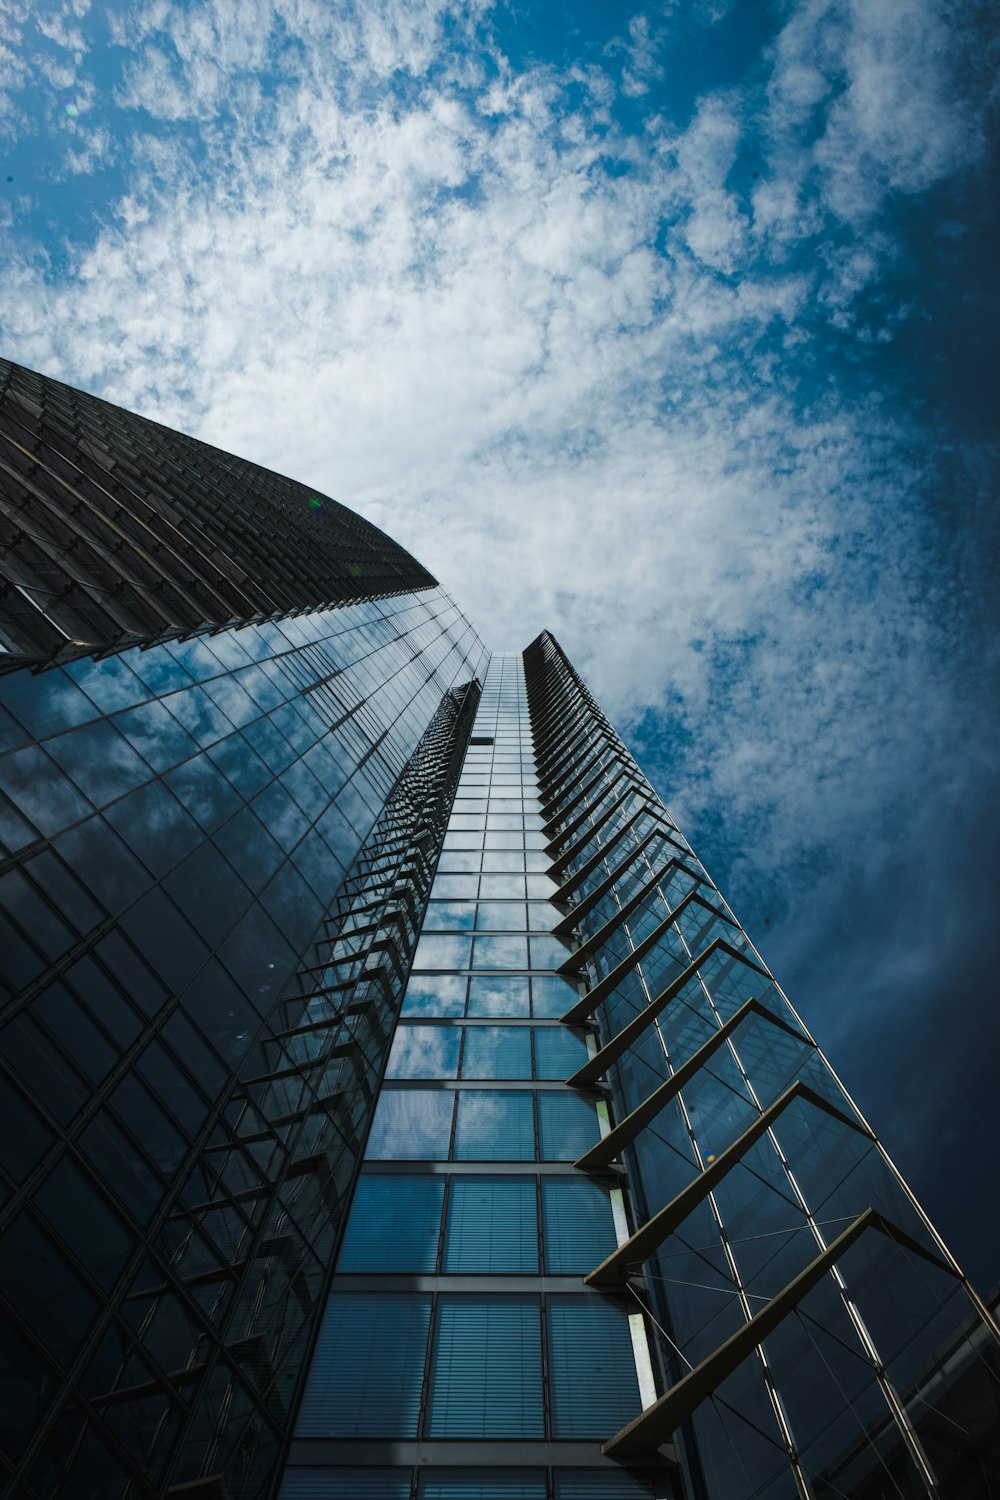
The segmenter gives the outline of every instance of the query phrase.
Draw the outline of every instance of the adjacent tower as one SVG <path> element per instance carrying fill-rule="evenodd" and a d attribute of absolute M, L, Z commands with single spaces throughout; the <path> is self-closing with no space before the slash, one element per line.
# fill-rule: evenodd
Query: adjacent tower
<path fill-rule="evenodd" d="M 5 518 L 0 675 L 0 972 L 6 987 L 0 1035 L 1 1494 L 21 1500 L 155 1500 L 738 1500 L 825 1497 L 987 1500 L 1000 1486 L 997 1330 L 681 833 L 550 634 L 516 655 L 491 655 L 455 605 L 407 553 L 334 501 L 31 372 L 0 365 L 0 513 Z"/>

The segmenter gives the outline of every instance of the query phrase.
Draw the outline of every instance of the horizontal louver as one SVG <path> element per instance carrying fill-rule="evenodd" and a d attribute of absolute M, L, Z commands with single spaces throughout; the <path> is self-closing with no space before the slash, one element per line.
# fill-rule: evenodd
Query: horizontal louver
<path fill-rule="evenodd" d="M 535 1158 L 534 1125 L 531 1093 L 470 1090 L 459 1095 L 458 1117 L 455 1142 L 455 1157 L 459 1160 L 531 1160 Z"/>
<path fill-rule="evenodd" d="M 329 1299 L 297 1426 L 297 1435 L 305 1437 L 416 1436 L 427 1335 L 430 1323 L 431 1298 L 415 1295 L 334 1294 Z"/>
<path fill-rule="evenodd" d="M 534 1178 L 483 1179 L 458 1177 L 452 1182 L 447 1219 L 443 1270 L 447 1273 L 537 1273 L 538 1267 L 536 1194 Z"/>
<path fill-rule="evenodd" d="M 556 1471 L 554 1475 L 554 1500 L 653 1500 L 668 1493 L 665 1480 L 658 1486 L 654 1480 L 611 1470 L 589 1471 Z"/>
<path fill-rule="evenodd" d="M 550 1403 L 554 1439 L 583 1438 L 598 1440 L 608 1437 L 639 1413 L 641 1405 L 629 1327 L 626 1315 L 601 1300 L 579 1297 L 553 1297 L 548 1300 Z"/>
<path fill-rule="evenodd" d="M 377 1175 L 361 1177 L 356 1190 L 337 1268 L 342 1272 L 394 1271 L 431 1272 L 435 1270 L 445 1180 L 439 1177 L 402 1177 Z"/>
<path fill-rule="evenodd" d="M 562 1027 L 544 1027 L 535 1030 L 536 1076 L 541 1079 L 567 1079 L 586 1062 L 588 1054 L 585 1043 L 570 1030 Z"/>
<path fill-rule="evenodd" d="M 439 1301 L 428 1411 L 427 1436 L 453 1438 L 540 1438 L 544 1436 L 542 1392 L 540 1311 L 537 1299 L 507 1297 L 473 1300 L 443 1297 Z"/>
<path fill-rule="evenodd" d="M 540 1148 L 541 1159 L 574 1161 L 598 1140 L 599 1133 L 596 1112 L 593 1106 L 575 1094 L 567 1092 L 540 1092 L 538 1096 Z"/>
<path fill-rule="evenodd" d="M 405 1159 L 438 1160 L 447 1158 L 454 1104 L 454 1093 L 446 1090 L 404 1089 L 383 1090 L 378 1103 L 366 1153 L 369 1159 Z"/>
<path fill-rule="evenodd" d="M 351 1467 L 295 1470 L 286 1471 L 277 1500 L 410 1500 L 410 1471 L 406 1469 L 366 1468 Z"/>
<path fill-rule="evenodd" d="M 617 1247 L 610 1202 L 607 1194 L 586 1179 L 542 1179 L 543 1240 L 546 1271 L 559 1274 L 586 1273 L 594 1269 Z"/>
<path fill-rule="evenodd" d="M 462 1071 L 465 1078 L 527 1079 L 531 1077 L 530 1031 L 524 1027 L 469 1027 L 466 1032 Z"/>
<path fill-rule="evenodd" d="M 420 1500 L 547 1500 L 546 1477 L 544 1471 L 530 1470 L 487 1471 L 468 1469 L 447 1470 L 426 1470 L 421 1472 L 418 1494 Z"/>

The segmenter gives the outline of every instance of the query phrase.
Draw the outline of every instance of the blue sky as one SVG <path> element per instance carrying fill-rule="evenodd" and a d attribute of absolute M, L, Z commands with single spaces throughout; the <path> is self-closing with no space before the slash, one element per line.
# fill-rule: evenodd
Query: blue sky
<path fill-rule="evenodd" d="M 716 878 L 969 1269 L 984 1287 L 1000 1276 L 1000 1258 L 980 1230 L 1000 1217 L 988 1185 L 1000 1122 L 997 989 L 990 946 L 997 900 L 996 622 L 997 32 L 986 5 L 925 0 L 678 0 L 658 5 L 367 0 L 361 5 L 301 0 L 8 1 L 0 25 L 0 210 L 3 353 L 331 492 L 407 544 L 461 600 L 496 649 L 519 648 L 544 625 L 554 630 L 616 718 Z"/>

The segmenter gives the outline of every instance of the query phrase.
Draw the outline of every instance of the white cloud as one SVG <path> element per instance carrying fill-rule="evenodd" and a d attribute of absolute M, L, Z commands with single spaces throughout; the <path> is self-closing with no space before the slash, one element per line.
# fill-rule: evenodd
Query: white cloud
<path fill-rule="evenodd" d="M 926 120 L 948 101 L 942 26 L 914 0 L 862 9 L 807 0 L 794 11 L 773 52 L 768 169 L 753 196 L 753 213 L 731 180 L 751 121 L 745 103 L 731 91 L 704 99 L 685 130 L 648 120 L 646 135 L 623 136 L 609 123 L 616 88 L 634 91 L 637 52 L 650 38 L 632 29 L 631 83 L 609 67 L 559 76 L 551 68 L 495 74 L 457 49 L 441 58 L 445 24 L 472 27 L 476 12 L 439 3 L 308 6 L 303 0 L 259 0 L 256 6 L 154 2 L 119 16 L 115 37 L 136 49 L 120 93 L 120 134 L 130 136 L 128 190 L 115 215 L 78 254 L 71 280 L 49 280 L 30 257 L 15 258 L 0 309 L 16 357 L 306 481 L 364 512 L 427 562 L 501 648 L 517 648 L 545 624 L 561 637 L 610 709 L 636 721 L 648 710 L 698 737 L 706 767 L 679 789 L 679 804 L 696 822 L 711 802 L 741 821 L 747 860 L 793 859 L 823 841 L 869 824 L 922 735 L 930 764 L 961 716 L 905 560 L 919 541 L 909 497 L 919 492 L 921 471 L 896 456 L 894 491 L 873 456 L 897 437 L 877 412 L 862 412 L 833 394 L 804 414 L 787 377 L 786 354 L 810 340 L 813 318 L 851 327 L 894 251 L 873 217 L 888 193 L 919 191 L 976 150 L 967 127 Z M 865 235 L 804 264 L 793 255 L 832 213 L 847 230 L 864 219 Z M 864 173 L 864 202 L 844 186 Z"/>

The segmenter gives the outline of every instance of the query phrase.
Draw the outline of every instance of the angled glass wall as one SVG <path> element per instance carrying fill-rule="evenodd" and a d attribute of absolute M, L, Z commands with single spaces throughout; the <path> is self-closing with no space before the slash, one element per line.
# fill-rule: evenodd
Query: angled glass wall
<path fill-rule="evenodd" d="M 0 1359 L 0 1493 L 14 1497 L 150 1497 L 190 1484 L 187 1495 L 267 1495 L 329 1271 L 331 1248 L 369 1118 L 468 734 L 486 653 L 471 627 L 443 592 L 434 588 L 47 667 L 0 672 L 0 979 L 4 1001 L 0 1034 Z"/>
<path fill-rule="evenodd" d="M 586 975 L 580 999 L 563 1014 L 564 1023 L 593 1025 L 597 1051 L 568 1078 L 580 1091 L 607 1086 L 613 1126 L 600 1142 L 578 1154 L 575 1167 L 597 1181 L 617 1166 L 625 1175 L 632 1232 L 624 1243 L 594 1263 L 584 1281 L 597 1290 L 627 1290 L 648 1312 L 667 1387 L 606 1438 L 603 1453 L 632 1464 L 678 1443 L 688 1493 L 714 1500 L 873 1495 L 986 1500 L 1000 1479 L 1000 1366 L 995 1326 L 694 854 L 553 638 L 545 633 L 525 653 L 540 775 L 541 814 L 562 919 L 554 930 L 574 948 L 562 972 Z M 957 1423 L 948 1368 L 977 1396 Z"/>

